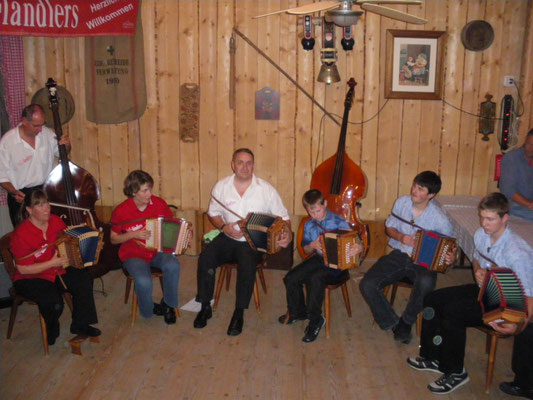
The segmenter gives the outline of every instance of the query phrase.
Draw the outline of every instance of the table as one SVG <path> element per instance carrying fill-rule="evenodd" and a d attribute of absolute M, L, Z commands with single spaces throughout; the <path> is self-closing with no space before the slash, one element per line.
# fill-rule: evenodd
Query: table
<path fill-rule="evenodd" d="M 456 238 L 459 246 L 469 260 L 473 260 L 474 248 L 474 233 L 480 227 L 477 206 L 482 197 L 478 196 L 437 196 L 434 200 L 436 205 L 442 209 L 449 219 L 452 224 L 454 233 L 453 234 Z M 533 248 L 533 222 L 522 219 L 514 216 L 510 216 L 508 225 L 515 233 L 521 237 Z"/>

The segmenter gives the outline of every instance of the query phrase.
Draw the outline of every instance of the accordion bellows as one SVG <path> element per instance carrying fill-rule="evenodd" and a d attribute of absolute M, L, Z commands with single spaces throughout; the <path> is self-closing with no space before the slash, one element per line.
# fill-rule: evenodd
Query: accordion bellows
<path fill-rule="evenodd" d="M 250 212 L 245 219 L 238 222 L 238 224 L 244 236 L 251 247 L 255 250 L 269 254 L 274 254 L 280 251 L 281 249 L 277 244 L 277 242 L 284 231 L 288 231 L 287 225 L 281 217 L 269 214 Z"/>
<path fill-rule="evenodd" d="M 190 233 L 192 229 L 192 225 L 184 219 L 180 218 L 171 218 L 159 217 L 146 220 L 146 230 L 152 231 L 149 239 L 146 240 L 145 246 L 149 249 L 171 253 L 178 255 L 183 254 L 189 245 L 189 241 Z"/>
<path fill-rule="evenodd" d="M 522 285 L 515 273 L 511 269 L 505 268 L 495 268 L 487 272 L 484 282 L 480 290 L 478 300 L 480 301 L 483 314 L 483 321 L 487 324 L 494 321 L 499 322 L 507 322 L 518 323 L 523 319 L 527 319 L 527 305 Z"/>
<path fill-rule="evenodd" d="M 339 229 L 325 232 L 320 235 L 320 239 L 322 247 L 324 261 L 325 265 L 331 268 L 344 270 L 345 269 L 351 269 L 357 267 L 359 264 L 359 256 L 354 256 L 350 257 L 348 254 L 351 246 L 361 242 L 357 232 L 342 230 Z"/>
<path fill-rule="evenodd" d="M 100 252 L 103 246 L 103 232 L 92 228 L 85 224 L 67 227 L 58 237 L 59 241 L 57 245 L 58 251 L 60 256 L 64 256 L 68 258 L 68 264 L 63 267 L 71 266 L 78 268 L 88 267 L 98 263 Z"/>
<path fill-rule="evenodd" d="M 413 247 L 412 259 L 415 264 L 422 266 L 436 272 L 445 273 L 451 265 L 446 263 L 445 259 L 445 255 L 449 252 L 453 251 L 456 245 L 456 241 L 454 238 L 442 235 L 436 232 L 424 230 L 418 230 L 415 236 L 415 244 Z"/>

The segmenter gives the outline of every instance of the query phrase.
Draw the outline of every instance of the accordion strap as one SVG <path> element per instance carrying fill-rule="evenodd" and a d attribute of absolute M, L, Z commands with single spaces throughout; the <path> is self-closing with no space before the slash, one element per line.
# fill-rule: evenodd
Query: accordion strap
<path fill-rule="evenodd" d="M 399 216 L 393 212 L 391 212 L 391 215 L 403 222 L 407 224 L 417 228 L 421 230 L 423 230 L 425 229 L 411 221 L 409 221 Z"/>
<path fill-rule="evenodd" d="M 232 210 L 230 209 L 226 206 L 214 196 L 212 195 L 213 200 L 214 200 L 226 210 L 232 214 L 234 215 L 241 220 L 245 219 L 238 214 Z"/>
<path fill-rule="evenodd" d="M 45 250 L 52 246 L 55 246 L 65 241 L 65 239 L 61 238 L 59 239 L 58 239 L 52 243 L 48 244 L 47 245 L 40 248 L 27 255 L 22 257 L 15 260 L 15 262 L 19 262 L 23 260 L 27 259 L 35 255 L 36 254 Z"/>
<path fill-rule="evenodd" d="M 312 222 L 317 226 L 324 232 L 327 232 L 327 229 L 322 226 L 319 222 L 314 219 L 312 219 Z"/>
<path fill-rule="evenodd" d="M 497 266 L 497 265 L 493 260 L 488 257 L 484 255 L 480 252 L 478 250 L 478 252 L 482 258 L 483 258 L 491 263 L 492 265 Z"/>

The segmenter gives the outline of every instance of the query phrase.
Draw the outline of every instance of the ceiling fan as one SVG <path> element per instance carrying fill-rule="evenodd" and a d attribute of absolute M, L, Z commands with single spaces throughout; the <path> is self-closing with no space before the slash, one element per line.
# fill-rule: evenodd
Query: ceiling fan
<path fill-rule="evenodd" d="M 427 20 L 410 14 L 387 7 L 382 6 L 379 4 L 414 5 L 421 5 L 423 0 L 339 0 L 335 1 L 324 1 L 312 3 L 297 7 L 277 11 L 253 17 L 258 18 L 278 14 L 285 12 L 289 14 L 300 15 L 312 14 L 318 12 L 327 11 L 326 15 L 330 16 L 334 23 L 339 26 L 348 26 L 355 25 L 359 16 L 364 14 L 360 11 L 351 10 L 353 5 L 358 5 L 361 9 L 387 17 L 405 22 L 416 24 L 426 24 Z"/>

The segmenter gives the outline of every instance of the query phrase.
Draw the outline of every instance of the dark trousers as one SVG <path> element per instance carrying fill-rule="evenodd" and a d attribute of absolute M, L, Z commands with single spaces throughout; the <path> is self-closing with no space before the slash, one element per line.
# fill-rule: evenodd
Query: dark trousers
<path fill-rule="evenodd" d="M 420 356 L 429 359 L 439 361 L 439 370 L 445 373 L 459 373 L 463 370 L 466 341 L 466 328 L 483 325 L 481 305 L 477 299 L 479 288 L 475 283 L 461 286 L 449 287 L 437 290 L 426 296 L 424 302 L 424 317 L 422 325 Z"/>
<path fill-rule="evenodd" d="M 65 290 L 59 278 L 56 277 L 55 283 L 44 279 L 23 279 L 15 281 L 14 284 L 17 293 L 37 303 L 40 311 L 48 327 L 54 326 L 62 313 L 64 306 L 62 294 Z M 61 276 L 67 287 L 68 292 L 72 294 L 73 307 L 72 324 L 81 327 L 99 322 L 98 321 L 93 294 L 93 280 L 86 269 L 77 269 L 72 267 L 68 267 L 65 274 Z"/>
<path fill-rule="evenodd" d="M 11 222 L 12 220 L 13 227 L 16 227 L 21 221 L 19 217 L 22 203 L 18 203 L 12 195 L 8 194 L 7 197 L 8 206 Z M 42 189 L 43 185 L 39 185 L 37 186 L 28 188 L 24 188 L 20 189 L 24 194 L 28 194 L 30 192 L 35 189 Z"/>
<path fill-rule="evenodd" d="M 292 317 L 305 317 L 309 318 L 311 324 L 317 323 L 322 315 L 322 305 L 324 300 L 325 290 L 327 285 L 340 283 L 346 280 L 346 276 L 349 274 L 348 270 L 343 271 L 339 274 L 334 274 L 331 269 L 325 266 L 321 257 L 314 255 L 289 271 L 283 279 L 286 287 L 286 293 L 289 315 Z M 306 288 L 307 300 L 307 305 L 306 305 L 303 288 L 304 284 Z"/>
<path fill-rule="evenodd" d="M 252 295 L 256 276 L 257 265 L 261 260 L 261 254 L 251 248 L 246 241 L 242 242 L 232 239 L 221 233 L 211 242 L 199 256 L 197 272 L 197 291 L 196 301 L 200 302 L 207 305 L 213 297 L 215 282 L 215 271 L 217 267 L 225 263 L 237 263 L 237 273 L 236 296 L 235 307 L 240 308 L 247 309 Z"/>
<path fill-rule="evenodd" d="M 515 374 L 515 378 L 514 380 L 522 389 L 529 390 L 533 390 L 533 323 L 529 323 L 524 331 L 515 337 L 514 341 L 512 359 L 512 369 Z"/>
<path fill-rule="evenodd" d="M 366 273 L 360 284 L 360 290 L 365 300 L 369 306 L 375 320 L 382 330 L 387 330 L 392 328 L 398 323 L 399 318 L 383 293 L 384 288 L 394 283 L 407 278 L 413 282 L 413 288 L 406 308 L 402 315 L 404 322 L 411 325 L 416 321 L 418 313 L 422 311 L 424 297 L 435 288 L 437 277 L 436 273 L 418 265 L 414 264 L 409 255 L 398 250 L 394 250 L 389 254 L 381 257 Z"/>

